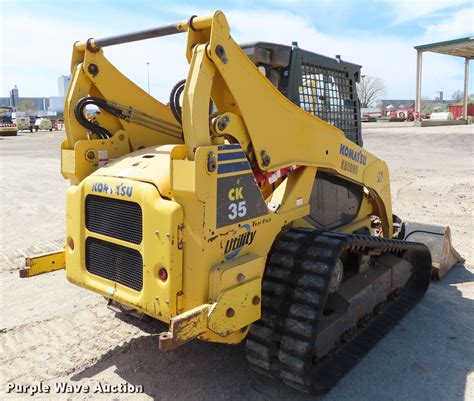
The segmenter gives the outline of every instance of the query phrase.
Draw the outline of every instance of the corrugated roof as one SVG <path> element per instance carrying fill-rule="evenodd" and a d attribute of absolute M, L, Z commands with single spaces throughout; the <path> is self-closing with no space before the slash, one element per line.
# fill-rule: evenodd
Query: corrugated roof
<path fill-rule="evenodd" d="M 472 59 L 474 58 L 474 37 L 466 37 L 463 38 L 441 42 L 434 43 L 423 45 L 415 46 L 415 49 L 419 50 L 432 52 Z"/>

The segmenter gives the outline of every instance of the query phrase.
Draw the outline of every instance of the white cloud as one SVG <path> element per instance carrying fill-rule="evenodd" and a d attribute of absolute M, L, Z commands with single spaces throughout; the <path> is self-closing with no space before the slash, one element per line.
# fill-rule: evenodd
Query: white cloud
<path fill-rule="evenodd" d="M 469 4 L 469 0 L 419 0 L 413 1 L 403 0 L 401 1 L 387 2 L 387 8 L 390 14 L 394 16 L 393 24 L 396 25 L 402 24 L 410 21 L 419 20 L 442 11 L 444 12 L 448 9 L 464 4 Z"/>
<path fill-rule="evenodd" d="M 286 12 L 250 12 L 230 11 L 228 15 L 233 37 L 242 42 L 260 40 L 288 44 L 296 40 L 302 48 L 332 57 L 337 54 L 341 54 L 343 59 L 363 66 L 362 73 L 380 77 L 384 79 L 388 90 L 387 97 L 396 98 L 415 98 L 416 53 L 413 46 L 421 43 L 415 37 L 411 42 L 404 39 L 381 34 L 375 36 L 369 33 L 360 33 L 349 36 L 342 35 L 338 36 L 325 34 L 317 30 L 308 19 Z M 449 95 L 462 86 L 462 80 L 459 76 L 463 71 L 462 63 L 450 57 L 429 54 L 425 56 L 423 75 L 423 95 L 433 97 L 436 91 L 443 90 Z"/>
<path fill-rule="evenodd" d="M 415 56 L 414 45 L 428 43 L 417 38 L 410 41 L 392 36 L 361 32 L 348 35 L 330 35 L 320 32 L 308 18 L 286 11 L 259 9 L 243 11 L 235 9 L 227 13 L 233 36 L 238 42 L 259 41 L 269 41 L 286 44 L 296 40 L 302 48 L 332 57 L 336 54 L 341 54 L 343 59 L 363 65 L 363 73 L 380 77 L 386 81 L 389 98 L 413 98 L 415 93 Z M 12 16 L 2 21 L 2 34 L 0 96 L 7 96 L 9 90 L 16 84 L 20 89 L 20 96 L 53 96 L 57 94 L 56 80 L 59 75 L 68 73 L 72 46 L 75 40 L 83 40 L 91 36 L 100 37 L 170 23 L 168 20 L 157 20 L 154 14 L 147 18 L 130 15 L 127 20 L 110 18 L 110 23 L 104 24 L 103 17 L 76 22 L 20 16 Z M 175 82 L 186 76 L 188 67 L 184 57 L 186 35 L 176 35 L 171 37 L 150 40 L 104 49 L 106 56 L 129 78 L 143 88 L 147 88 L 147 73 L 146 62 L 150 62 L 151 94 L 166 101 L 169 91 Z M 433 96 L 436 90 L 443 90 L 449 94 L 462 87 L 462 64 L 447 56 L 427 55 L 425 59 L 423 95 Z M 452 22 L 445 21 L 446 27 L 441 24 L 426 27 L 431 36 L 441 35 L 450 25 L 456 27 L 461 23 L 455 15 Z"/>
<path fill-rule="evenodd" d="M 72 50 L 74 42 L 92 37 L 104 37 L 142 28 L 164 24 L 169 22 L 150 18 L 139 22 L 129 20 L 127 24 L 105 24 L 98 22 L 71 23 L 45 18 L 38 18 L 23 16 L 12 16 L 2 21 L 1 29 L 3 34 L 0 69 L 1 73 L 0 96 L 7 96 L 9 91 L 14 85 L 18 85 L 21 96 L 57 96 L 57 77 L 62 74 L 69 75 Z M 147 87 L 147 71 L 146 62 L 150 62 L 150 77 L 152 92 L 163 94 L 171 88 L 174 82 L 184 77 L 187 70 L 187 63 L 184 57 L 185 35 L 178 37 L 146 40 L 138 43 L 106 48 L 104 53 L 122 72 L 144 89 Z"/>
<path fill-rule="evenodd" d="M 464 8 L 458 11 L 450 18 L 441 22 L 428 24 L 426 27 L 425 37 L 437 40 L 444 40 L 466 36 L 473 35 L 474 27 L 474 7 Z"/>

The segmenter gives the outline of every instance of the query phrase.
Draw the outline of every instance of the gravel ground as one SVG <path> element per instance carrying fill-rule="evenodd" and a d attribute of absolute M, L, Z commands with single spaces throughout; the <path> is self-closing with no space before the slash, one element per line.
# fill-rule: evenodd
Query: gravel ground
<path fill-rule="evenodd" d="M 318 397 L 302 394 L 272 380 L 255 374 L 247 366 L 243 346 L 229 346 L 192 342 L 175 351 L 160 353 L 154 327 L 143 325 L 140 329 L 114 317 L 102 298 L 68 283 L 62 271 L 21 281 L 17 272 L 25 255 L 58 248 L 64 237 L 64 202 L 67 183 L 60 175 L 59 146 L 64 137 L 62 132 L 30 134 L 0 138 L 0 207 L 1 241 L 0 256 L 1 294 L 0 317 L 0 399 L 32 399 L 29 395 L 5 394 L 7 383 L 26 384 L 44 383 L 53 386 L 57 383 L 91 386 L 92 392 L 99 383 L 117 385 L 126 383 L 143 386 L 144 394 L 117 394 L 99 395 L 94 393 L 62 394 L 50 393 L 34 397 L 51 400 L 61 399 L 180 400 L 352 400 L 474 400 L 474 249 L 473 236 L 474 132 L 471 126 L 415 128 L 405 124 L 395 126 L 366 124 L 364 130 L 365 147 L 388 162 L 391 172 L 394 212 L 405 219 L 427 223 L 450 224 L 455 245 L 467 261 L 465 265 L 457 265 L 442 282 L 433 282 L 423 301 L 388 335 L 327 395 Z"/>

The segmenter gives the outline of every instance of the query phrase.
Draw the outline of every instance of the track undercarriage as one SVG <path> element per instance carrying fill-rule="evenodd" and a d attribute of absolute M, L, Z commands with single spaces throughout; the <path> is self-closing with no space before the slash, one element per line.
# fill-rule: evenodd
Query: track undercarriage
<path fill-rule="evenodd" d="M 369 351 L 422 297 L 428 287 L 431 275 L 431 259 L 429 251 L 425 245 L 409 242 L 357 235 L 299 229 L 293 229 L 282 235 L 275 245 L 269 257 L 263 282 L 262 309 L 262 319 L 252 325 L 247 340 L 247 357 L 253 368 L 260 372 L 282 380 L 289 385 L 307 392 L 323 393 L 327 391 Z M 340 272 L 341 264 L 344 270 L 342 281 Z"/>

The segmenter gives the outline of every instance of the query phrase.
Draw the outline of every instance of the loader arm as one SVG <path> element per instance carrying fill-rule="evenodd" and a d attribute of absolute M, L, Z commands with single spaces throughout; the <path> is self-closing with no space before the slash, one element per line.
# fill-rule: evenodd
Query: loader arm
<path fill-rule="evenodd" d="M 368 198 L 373 206 L 373 213 L 380 217 L 385 235 L 390 238 L 393 233 L 389 172 L 385 163 L 346 138 L 341 130 L 301 109 L 281 94 L 250 60 L 231 36 L 229 26 L 223 12 L 217 11 L 213 16 L 190 18 L 190 20 L 144 32 L 78 43 L 74 44 L 72 68 L 73 77 L 65 106 L 65 119 L 67 139 L 62 145 L 62 175 L 76 184 L 106 162 L 135 150 L 151 146 L 184 142 L 188 160 L 194 160 L 196 150 L 200 147 L 224 143 L 224 138 L 242 146 L 254 169 L 264 173 L 273 172 L 293 166 L 335 174 L 366 187 Z M 174 118 L 169 107 L 150 96 L 125 77 L 104 57 L 102 48 L 116 44 L 173 34 L 188 32 L 188 43 L 186 53 L 190 66 L 183 97 L 182 129 Z M 78 123 L 76 107 L 79 100 L 88 95 L 101 98 L 130 108 L 132 115 L 136 107 L 140 112 L 152 117 L 152 125 L 134 121 L 128 121 L 106 113 L 101 113 L 95 117 L 99 125 L 106 126 L 112 134 L 110 138 L 91 138 L 90 133 Z M 300 198 L 309 199 L 311 188 L 304 180 L 299 180 L 294 191 Z M 208 104 L 212 100 L 219 114 L 210 121 Z M 291 207 L 283 198 L 281 211 Z"/>
<path fill-rule="evenodd" d="M 190 68 L 185 91 L 183 110 L 183 126 L 188 158 L 192 160 L 194 151 L 200 146 L 215 144 L 212 129 L 218 135 L 232 138 L 243 147 L 249 157 L 260 171 L 270 172 L 295 165 L 317 168 L 322 171 L 328 171 L 363 185 L 372 191 L 375 212 L 381 219 L 385 235 L 390 238 L 393 233 L 391 198 L 388 169 L 385 163 L 346 138 L 341 130 L 301 109 L 280 93 L 249 59 L 232 37 L 224 14 L 218 10 L 210 19 L 210 29 L 199 31 L 190 30 L 188 34 L 188 56 Z M 211 98 L 221 115 L 213 121 L 213 127 L 208 126 L 209 117 L 205 99 Z M 308 199 L 311 187 L 300 181 L 301 185 L 298 189 L 304 199 Z M 361 167 L 352 168 L 354 159 Z M 234 118 L 238 122 L 232 125 Z"/>

